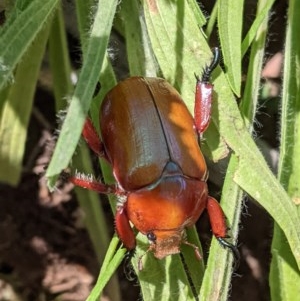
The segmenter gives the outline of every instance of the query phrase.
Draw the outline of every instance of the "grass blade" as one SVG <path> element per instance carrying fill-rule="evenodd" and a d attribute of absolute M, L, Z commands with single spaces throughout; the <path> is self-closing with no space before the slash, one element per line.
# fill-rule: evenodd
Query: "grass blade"
<path fill-rule="evenodd" d="M 281 127 L 281 140 L 278 178 L 287 191 L 293 202 L 297 206 L 298 220 L 295 225 L 297 227 L 300 222 L 300 212 L 299 208 L 300 200 L 300 173 L 299 169 L 300 161 L 300 138 L 299 134 L 300 130 L 300 88 L 299 77 L 300 55 L 300 43 L 298 38 L 300 25 L 300 5 L 299 1 L 291 0 L 289 4 L 286 36 L 283 79 Z M 300 291 L 299 283 L 300 281 L 300 268 L 293 256 L 294 251 L 286 242 L 286 235 L 282 230 L 281 225 L 275 224 L 274 229 L 274 236 L 272 244 L 272 257 L 270 277 L 271 296 L 274 301 L 280 300 L 289 301 L 295 300 L 299 297 Z M 286 220 L 291 217 L 285 216 Z"/>
<path fill-rule="evenodd" d="M 238 0 L 224 1 L 220 0 L 218 3 L 218 22 L 219 34 L 222 52 L 225 66 L 226 74 L 229 83 L 232 89 L 237 96 L 240 96 L 241 84 L 241 42 L 242 36 L 243 18 L 243 14 L 244 0 Z"/>
<path fill-rule="evenodd" d="M 66 108 L 67 104 L 67 98 L 73 93 L 74 87 L 71 81 L 71 65 L 69 57 L 65 27 L 62 8 L 60 3 L 56 12 L 51 25 L 51 29 L 49 37 L 49 61 L 53 79 L 53 84 L 55 103 L 56 111 L 58 112 Z"/>
<path fill-rule="evenodd" d="M 124 21 L 126 45 L 127 54 L 130 74 L 132 76 L 157 76 L 157 71 L 158 67 L 155 60 L 151 46 L 149 42 L 149 38 L 147 32 L 146 25 L 143 18 L 141 17 L 139 12 L 140 8 L 137 2 L 131 1 L 124 1 L 122 4 L 122 9 L 120 13 Z"/>
<path fill-rule="evenodd" d="M 47 170 L 46 176 L 48 177 L 50 187 L 54 186 L 56 181 L 55 177 L 67 166 L 74 152 L 78 142 L 86 115 L 89 109 L 96 84 L 99 79 L 100 73 L 104 58 L 112 25 L 113 18 L 115 14 L 116 6 L 118 1 L 102 0 L 98 0 L 98 6 L 87 47 L 86 53 L 84 55 L 84 59 L 82 68 L 74 94 L 71 99 L 69 108 L 51 161 Z"/>
<path fill-rule="evenodd" d="M 276 0 L 267 0 L 269 1 L 264 1 L 260 3 L 264 3 L 264 7 L 260 9 L 259 13 L 256 17 L 248 32 L 243 40 L 242 45 L 242 57 L 245 55 L 249 47 L 252 43 L 254 39 L 257 34 L 257 32 L 262 23 L 263 23 L 270 12 L 271 9 L 275 1 Z"/>
<path fill-rule="evenodd" d="M 5 25 L 0 30 L 0 90 L 10 81 L 14 78 L 12 75 L 15 68 L 24 54 L 27 50 L 52 14 L 57 5 L 58 0 L 47 0 L 43 1 L 37 0 L 31 0 L 28 5 L 23 1 L 17 1 L 16 5 Z"/>
<path fill-rule="evenodd" d="M 214 238 L 210 248 L 208 261 L 200 293 L 200 300 L 220 300 L 227 301 L 230 288 L 231 280 L 233 257 L 230 251 L 220 251 L 220 243 Z M 233 176 L 238 166 L 238 158 L 233 154 L 230 159 L 222 191 L 221 204 L 231 229 L 230 234 L 232 238 L 232 243 L 236 244 L 239 227 L 239 223 L 242 206 L 243 191 L 239 187 L 233 180 Z M 214 282 L 210 280 L 214 278 Z"/>
<path fill-rule="evenodd" d="M 114 237 L 111 241 L 110 245 L 106 254 L 106 256 L 103 263 L 96 283 L 94 287 L 86 301 L 95 301 L 99 300 L 100 295 L 102 292 L 105 286 L 116 270 L 121 263 L 123 259 L 126 252 L 126 249 L 122 248 L 123 249 L 118 249 L 116 253 L 115 251 L 120 240 L 116 237 Z"/>
<path fill-rule="evenodd" d="M 35 90 L 41 63 L 43 58 L 48 37 L 50 24 L 48 24 L 39 34 L 34 42 L 28 50 L 22 61 L 19 65 L 17 69 L 14 82 L 9 89 L 6 100 L 3 104 L 0 125 L 0 163 L 1 167 L 0 174 L 0 181 L 8 183 L 12 185 L 17 185 L 20 179 L 27 135 L 27 130 L 33 102 Z"/>

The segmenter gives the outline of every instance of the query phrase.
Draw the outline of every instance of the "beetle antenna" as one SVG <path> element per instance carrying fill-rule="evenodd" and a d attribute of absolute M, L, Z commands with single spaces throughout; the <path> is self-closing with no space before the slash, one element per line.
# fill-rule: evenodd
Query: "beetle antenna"
<path fill-rule="evenodd" d="M 143 266 L 142 259 L 148 252 L 154 249 L 155 249 L 155 245 L 153 242 L 152 245 L 151 243 L 145 253 L 140 256 L 139 255 L 138 262 L 138 270 L 141 271 L 143 270 Z"/>
<path fill-rule="evenodd" d="M 214 47 L 213 50 L 213 57 L 211 62 L 210 65 L 206 66 L 202 75 L 201 82 L 206 83 L 207 83 L 210 81 L 210 77 L 212 73 L 212 72 L 217 66 L 220 60 L 220 51 L 218 47 Z M 195 78 L 199 81 L 198 77 Z"/>
<path fill-rule="evenodd" d="M 230 243 L 225 240 L 224 238 L 220 237 L 216 237 L 220 244 L 224 247 L 225 247 L 229 248 L 232 252 L 234 257 L 235 262 L 234 265 L 234 270 L 237 270 L 239 266 L 240 262 L 240 254 L 237 248 L 237 247 Z"/>
<path fill-rule="evenodd" d="M 186 275 L 192 291 L 192 295 L 193 294 L 196 301 L 199 301 L 198 295 L 196 290 L 194 282 L 193 282 L 191 274 L 189 269 L 188 268 L 187 264 L 182 253 L 178 254 L 180 255 L 181 261 L 183 265 L 184 269 L 186 273 Z"/>

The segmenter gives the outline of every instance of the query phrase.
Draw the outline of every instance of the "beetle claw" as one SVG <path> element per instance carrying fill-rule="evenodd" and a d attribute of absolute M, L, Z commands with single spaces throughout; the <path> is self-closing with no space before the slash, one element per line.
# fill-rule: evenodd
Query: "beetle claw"
<path fill-rule="evenodd" d="M 60 173 L 59 178 L 59 180 L 63 180 L 61 181 L 65 183 L 69 181 L 71 176 L 69 172 L 65 170 L 64 170 Z"/>
<path fill-rule="evenodd" d="M 234 270 L 237 270 L 239 266 L 240 262 L 240 254 L 237 247 L 234 245 L 228 242 L 222 237 L 216 237 L 219 242 L 222 246 L 230 249 L 231 250 L 234 257 L 235 262 L 234 265 Z"/>
<path fill-rule="evenodd" d="M 129 281 L 133 281 L 137 279 L 136 273 L 135 272 L 132 266 L 131 261 L 132 258 L 135 254 L 135 250 L 129 250 L 125 255 L 124 260 L 123 271 L 126 277 Z"/>
<path fill-rule="evenodd" d="M 194 74 L 195 78 L 197 82 L 200 82 L 201 81 L 199 76 L 195 73 Z"/>

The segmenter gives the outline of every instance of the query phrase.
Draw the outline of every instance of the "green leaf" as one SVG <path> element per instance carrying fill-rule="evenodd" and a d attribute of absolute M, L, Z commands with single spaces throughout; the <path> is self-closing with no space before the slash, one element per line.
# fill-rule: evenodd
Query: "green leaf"
<path fill-rule="evenodd" d="M 122 248 L 123 249 L 118 249 L 116 253 L 115 251 L 120 240 L 116 237 L 114 237 L 111 241 L 110 245 L 106 254 L 106 256 L 101 268 L 96 284 L 90 294 L 86 301 L 95 301 L 99 300 L 100 295 L 102 292 L 105 286 L 123 260 L 126 252 L 126 249 Z"/>
<path fill-rule="evenodd" d="M 263 6 L 266 1 L 262 0 L 258 2 L 257 11 L 257 15 L 254 24 L 257 20 L 261 20 L 260 26 L 256 30 L 256 34 L 253 39 L 253 42 L 251 46 L 250 58 L 247 75 L 246 83 L 244 93 L 240 105 L 240 109 L 241 113 L 244 118 L 246 125 L 249 129 L 250 134 L 253 134 L 253 125 L 256 112 L 258 105 L 258 100 L 259 94 L 262 68 L 265 52 L 265 48 L 266 38 L 268 27 L 268 15 L 265 11 L 265 6 Z M 265 18 L 261 19 L 262 13 Z"/>
<path fill-rule="evenodd" d="M 242 55 L 243 57 L 246 53 L 251 44 L 255 38 L 259 29 L 259 28 L 268 16 L 273 5 L 275 1 L 276 0 L 269 0 L 267 1 L 260 1 L 260 7 L 259 12 L 244 39 L 242 43 Z M 262 8 L 263 4 L 265 6 Z"/>
<path fill-rule="evenodd" d="M 86 52 L 86 44 L 88 39 L 90 28 L 91 25 L 93 21 L 92 18 L 92 11 L 94 11 L 95 0 L 84 0 L 86 1 L 79 0 L 75 0 L 76 6 L 76 14 L 78 25 L 79 34 L 82 47 L 82 53 Z"/>
<path fill-rule="evenodd" d="M 231 282 L 232 264 L 236 265 L 239 262 L 233 262 L 233 257 L 231 252 L 220 252 L 220 243 L 215 239 L 213 239 L 209 252 L 209 256 L 206 270 L 201 288 L 200 296 L 199 300 L 220 300 L 227 301 Z M 238 158 L 233 154 L 232 154 L 229 162 L 223 187 L 222 192 L 221 204 L 227 219 L 230 226 L 230 236 L 233 238 L 231 243 L 236 244 L 238 234 L 240 217 L 242 206 L 243 191 L 240 188 L 233 180 L 234 173 L 238 167 Z M 214 282 L 210 280 L 214 278 Z"/>
<path fill-rule="evenodd" d="M 300 88 L 299 77 L 300 55 L 300 43 L 298 38 L 300 25 L 300 1 L 292 0 L 289 4 L 285 47 L 282 100 L 281 111 L 281 139 L 278 177 L 283 186 L 287 190 L 292 202 L 298 207 L 295 207 L 295 212 L 298 216 L 298 220 L 293 220 L 294 226 L 298 228 L 300 221 L 300 172 L 299 168 L 300 164 Z M 270 283 L 272 300 L 279 301 L 283 300 L 288 301 L 296 300 L 299 296 L 300 292 L 300 288 L 298 284 L 300 281 L 300 268 L 297 264 L 298 259 L 294 252 L 294 246 L 286 244 L 287 235 L 283 230 L 281 225 L 277 222 L 274 227 L 274 236 L 272 244 L 272 258 L 270 276 Z M 288 221 L 291 217 L 285 214 L 284 218 Z"/>
<path fill-rule="evenodd" d="M 3 104 L 0 125 L 0 163 L 1 167 L 0 172 L 0 181 L 8 183 L 12 185 L 17 185 L 20 179 L 27 135 L 27 129 L 32 108 L 35 90 L 41 63 L 43 58 L 48 37 L 50 24 L 48 24 L 38 35 L 27 52 L 22 61 L 19 65 L 16 72 L 14 82 L 6 93 L 7 98 Z"/>
<path fill-rule="evenodd" d="M 219 34 L 221 46 L 225 67 L 225 73 L 229 83 L 231 87 L 235 94 L 239 97 L 241 92 L 241 56 L 241 42 L 242 36 L 243 18 L 243 14 L 244 0 L 236 0 L 224 1 L 220 0 L 218 3 L 218 24 Z"/>
<path fill-rule="evenodd" d="M 62 8 L 60 3 L 54 16 L 49 37 L 49 61 L 52 74 L 53 82 L 54 93 L 56 108 L 57 112 L 66 108 L 67 104 L 67 98 L 72 94 L 74 89 L 73 85 L 71 81 L 71 65 L 69 57 L 65 27 Z"/>
<path fill-rule="evenodd" d="M 47 0 L 43 1 L 37 0 L 32 0 L 29 5 L 23 1 L 18 1 L 16 6 L 9 16 L 9 18 L 5 23 L 5 24 L 0 30 L 0 89 L 13 80 L 13 72 L 16 66 L 33 41 L 49 19 L 57 5 L 58 0 Z M 21 3 L 21 6 L 17 5 Z"/>
<path fill-rule="evenodd" d="M 123 1 L 122 8 L 120 12 L 121 18 L 123 21 L 125 32 L 126 47 L 129 67 L 131 77 L 132 76 L 149 76 L 156 77 L 158 67 L 156 63 L 150 43 L 144 19 L 140 17 L 140 7 L 136 1 Z"/>
<path fill-rule="evenodd" d="M 46 174 L 49 180 L 49 186 L 52 187 L 55 185 L 56 177 L 64 168 L 66 168 L 74 152 L 81 134 L 84 121 L 90 106 L 97 81 L 99 80 L 100 72 L 104 59 L 109 37 L 111 31 L 112 23 L 118 0 L 99 0 L 97 9 L 87 46 L 87 50 L 84 54 L 84 59 L 82 68 L 74 94 L 71 98 L 70 105 L 58 139 L 54 153 Z"/>

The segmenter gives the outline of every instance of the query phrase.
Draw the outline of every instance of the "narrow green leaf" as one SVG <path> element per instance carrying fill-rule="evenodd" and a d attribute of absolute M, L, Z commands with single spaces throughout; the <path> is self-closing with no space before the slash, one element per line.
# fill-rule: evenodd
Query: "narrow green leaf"
<path fill-rule="evenodd" d="M 197 1 L 193 0 L 187 0 L 189 8 L 192 12 L 194 16 L 199 28 L 203 27 L 206 24 L 207 20 L 207 19 L 199 8 L 199 3 Z"/>
<path fill-rule="evenodd" d="M 19 65 L 17 69 L 14 82 L 10 87 L 6 100 L 3 105 L 0 126 L 0 167 L 0 181 L 8 183 L 12 185 L 17 185 L 21 176 L 23 157 L 25 149 L 25 145 L 27 134 L 27 129 L 32 107 L 36 85 L 42 60 L 44 54 L 45 48 L 49 33 L 49 23 L 39 34 L 28 50 L 22 61 Z"/>
<path fill-rule="evenodd" d="M 268 16 L 273 5 L 275 1 L 276 0 L 270 0 L 266 1 L 260 1 L 261 5 L 265 4 L 263 8 L 259 9 L 259 13 L 256 17 L 254 21 L 244 39 L 242 43 L 242 57 L 245 55 L 248 49 L 256 36 L 259 29 L 259 28 Z"/>
<path fill-rule="evenodd" d="M 53 81 L 54 93 L 56 104 L 56 110 L 57 112 L 66 108 L 67 104 L 67 99 L 71 94 L 73 92 L 74 88 L 71 81 L 71 65 L 68 52 L 67 39 L 65 30 L 65 26 L 63 18 L 63 14 L 61 4 L 59 4 L 52 23 L 49 38 L 49 61 L 52 74 Z"/>
<path fill-rule="evenodd" d="M 71 99 L 70 105 L 63 125 L 61 131 L 52 159 L 47 170 L 46 176 L 49 178 L 49 186 L 53 187 L 55 183 L 55 178 L 50 178 L 59 174 L 68 164 L 74 152 L 80 136 L 85 118 L 90 106 L 92 98 L 100 73 L 103 62 L 108 41 L 117 4 L 117 0 L 112 1 L 106 0 L 99 0 L 97 9 L 86 52 L 84 55 L 84 59 L 82 68 L 74 94 Z"/>
<path fill-rule="evenodd" d="M 88 35 L 92 24 L 92 14 L 94 10 L 94 5 L 96 1 L 94 0 L 84 0 L 86 1 L 79 0 L 75 0 L 76 6 L 76 12 L 78 27 L 80 38 L 82 48 L 82 52 L 86 52 L 86 43 L 88 39 Z"/>
<path fill-rule="evenodd" d="M 279 176 L 280 180 L 291 196 L 295 204 L 299 204 L 300 193 L 299 189 L 300 185 L 300 171 L 298 167 L 300 164 L 300 137 L 299 133 L 300 121 L 300 88 L 299 77 L 300 55 L 300 42 L 297 38 L 299 33 L 300 19 L 300 1 L 291 0 L 288 12 L 287 34 L 286 35 L 284 69 L 283 75 L 282 110 L 281 143 L 279 169 Z"/>
<path fill-rule="evenodd" d="M 225 73 L 227 77 L 229 83 L 232 89 L 237 96 L 240 96 L 241 84 L 242 80 L 241 79 L 241 42 L 242 36 L 243 18 L 243 14 L 244 0 L 236 0 L 224 1 L 220 0 L 218 3 L 218 24 L 219 34 L 221 46 L 225 67 Z"/>
<path fill-rule="evenodd" d="M 287 243 L 286 237 L 280 228 L 276 223 L 274 229 L 272 245 L 272 259 L 271 263 L 269 279 L 271 298 L 272 301 L 293 301 L 298 299 L 300 293 L 300 289 L 298 284 L 300 280 L 300 272 L 294 257 L 292 251 Z"/>
<path fill-rule="evenodd" d="M 232 265 L 238 264 L 233 259 L 233 255 L 231 251 L 227 249 L 224 251 L 220 252 L 220 243 L 214 238 L 210 248 L 207 266 L 201 289 L 200 300 L 220 300 L 227 301 L 230 289 L 232 269 Z M 231 243 L 236 244 L 238 233 L 240 216 L 242 208 L 242 204 L 243 192 L 237 184 L 233 180 L 234 173 L 238 167 L 238 158 L 232 153 L 228 166 L 222 192 L 221 205 L 226 216 L 230 229 Z M 214 282 L 210 280 L 214 278 Z"/>
<path fill-rule="evenodd" d="M 293 202 L 297 206 L 295 212 L 298 213 L 298 221 L 294 221 L 297 228 L 300 223 L 300 172 L 299 168 L 300 162 L 300 87 L 299 78 L 300 56 L 299 27 L 300 29 L 300 1 L 292 0 L 289 4 L 286 35 L 284 63 L 281 120 L 281 140 L 278 178 L 287 191 Z M 274 236 L 272 244 L 272 258 L 270 276 L 270 283 L 272 300 L 280 300 L 291 301 L 299 298 L 300 290 L 299 284 L 300 280 L 300 268 L 292 255 L 296 256 L 293 246 L 289 246 L 286 242 L 286 233 L 282 232 L 282 225 L 275 224 L 274 229 Z M 285 216 L 286 220 L 290 219 L 290 216 Z"/>
<path fill-rule="evenodd" d="M 210 37 L 214 27 L 216 24 L 218 12 L 218 3 L 217 1 L 214 5 L 213 9 L 211 13 L 207 24 L 205 33 L 208 39 L 208 41 Z"/>
<path fill-rule="evenodd" d="M 120 240 L 116 237 L 114 237 L 111 241 L 109 248 L 106 254 L 106 256 L 100 271 L 96 284 L 90 294 L 86 301 L 98 301 L 101 294 L 105 286 L 123 260 L 126 252 L 126 249 L 122 248 L 123 249 L 118 249 L 116 253 L 115 251 Z"/>
<path fill-rule="evenodd" d="M 153 54 L 148 35 L 144 19 L 140 17 L 140 12 L 141 8 L 136 1 L 124 1 L 122 4 L 122 9 L 120 13 L 124 23 L 125 31 L 126 48 L 130 73 L 131 76 L 157 76 L 157 65 Z"/>
<path fill-rule="evenodd" d="M 258 104 L 258 100 L 259 92 L 260 88 L 261 74 L 265 51 L 265 47 L 267 31 L 268 27 L 268 14 L 265 14 L 265 18 L 260 21 L 262 21 L 260 27 L 256 29 L 256 34 L 253 40 L 251 48 L 250 58 L 245 88 L 244 93 L 242 100 L 240 104 L 240 109 L 250 133 L 253 134 L 253 125 L 256 112 Z M 262 14 L 265 9 L 265 0 L 259 0 L 257 8 L 257 15 L 256 19 L 260 19 Z"/>
<path fill-rule="evenodd" d="M 53 12 L 59 0 L 47 0 L 43 1 L 37 0 L 32 0 L 30 4 L 26 6 L 24 10 L 20 10 L 19 6 L 14 7 L 16 11 L 10 13 L 9 18 L 4 26 L 0 30 L 0 89 L 2 89 L 7 82 L 13 80 L 13 71 L 26 51 L 43 27 Z"/>

